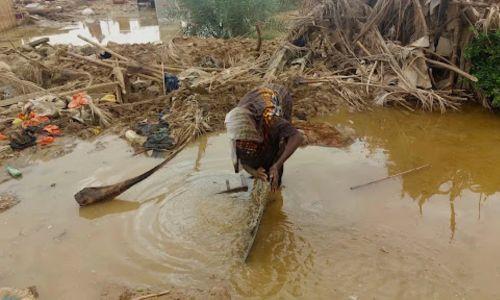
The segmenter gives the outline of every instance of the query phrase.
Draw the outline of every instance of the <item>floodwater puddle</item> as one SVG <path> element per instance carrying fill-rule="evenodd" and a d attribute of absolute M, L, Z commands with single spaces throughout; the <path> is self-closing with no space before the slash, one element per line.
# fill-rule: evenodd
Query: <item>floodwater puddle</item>
<path fill-rule="evenodd" d="M 34 40 L 48 37 L 51 45 L 64 44 L 76 46 L 85 46 L 86 42 L 78 38 L 78 34 L 100 44 L 106 45 L 110 42 L 121 44 L 152 43 L 163 41 L 173 37 L 175 33 L 180 29 L 178 23 L 163 23 L 159 25 L 155 12 L 142 12 L 139 16 L 133 17 L 128 16 L 118 17 L 116 16 L 103 19 L 97 19 L 87 18 L 86 20 L 74 22 L 61 27 L 39 27 L 27 26 L 21 27 L 2 33 L 1 40 L 11 40 L 16 42 L 16 44 L 22 45 Z"/>
<path fill-rule="evenodd" d="M 235 256 L 250 194 L 219 195 L 228 179 L 234 188 L 241 180 L 232 170 L 226 137 L 222 134 L 202 139 L 183 152 L 166 167 L 113 201 L 79 209 L 72 196 L 84 186 L 114 183 L 141 173 L 160 161 L 144 156 L 134 156 L 129 146 L 117 137 L 107 136 L 96 142 L 80 142 L 72 153 L 50 161 L 39 161 L 23 169 L 23 180 L 1 183 L 0 190 L 15 193 L 21 201 L 18 205 L 0 214 L 0 283 L 4 286 L 21 287 L 36 285 L 43 299 L 98 299 L 101 289 L 108 284 L 121 284 L 133 286 L 175 286 L 208 289 L 216 285 L 226 285 L 234 298 L 385 299 L 438 299 L 463 298 L 498 299 L 500 292 L 497 282 L 500 275 L 500 242 L 497 238 L 500 227 L 500 195 L 499 191 L 500 159 L 496 152 L 500 136 L 500 118 L 479 109 L 442 115 L 382 109 L 370 112 L 356 113 L 342 112 L 321 120 L 352 127 L 358 137 L 352 145 L 344 149 L 313 147 L 299 149 L 286 165 L 283 192 L 274 197 L 265 214 L 252 252 L 247 263 L 243 263 Z M 430 168 L 354 190 L 350 187 L 408 170 L 429 163 Z"/>

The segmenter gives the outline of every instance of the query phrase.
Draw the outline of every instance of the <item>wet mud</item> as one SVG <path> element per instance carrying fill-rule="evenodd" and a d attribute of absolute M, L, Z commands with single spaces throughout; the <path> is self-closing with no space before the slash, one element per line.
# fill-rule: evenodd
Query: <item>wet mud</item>
<path fill-rule="evenodd" d="M 243 264 L 237 255 L 250 193 L 220 195 L 228 178 L 232 186 L 239 186 L 240 178 L 232 172 L 227 140 L 224 134 L 201 139 L 184 151 L 163 169 L 114 200 L 81 209 L 71 196 L 85 186 L 111 184 L 141 173 L 160 161 L 144 156 L 133 156 L 133 150 L 118 137 L 108 136 L 93 142 L 79 142 L 72 153 L 47 161 L 35 159 L 23 169 L 23 180 L 10 180 L 0 185 L 0 190 L 15 194 L 21 203 L 0 214 L 0 266 L 0 282 L 5 286 L 20 287 L 36 285 L 42 299 L 99 299 L 106 287 L 113 285 L 149 288 L 170 286 L 208 290 L 216 286 L 224 287 L 233 298 L 394 299 L 497 299 L 500 295 L 497 282 L 500 275 L 499 206 L 498 180 L 500 160 L 495 151 L 500 130 L 500 121 L 496 116 L 477 110 L 443 115 L 407 112 L 387 109 L 355 114 L 342 112 L 321 120 L 355 129 L 354 144 L 342 149 L 311 146 L 299 150 L 286 165 L 282 193 L 274 196 L 265 214 L 248 262 Z M 352 191 L 350 187 L 404 171 L 427 163 L 432 166 L 424 170 Z"/>

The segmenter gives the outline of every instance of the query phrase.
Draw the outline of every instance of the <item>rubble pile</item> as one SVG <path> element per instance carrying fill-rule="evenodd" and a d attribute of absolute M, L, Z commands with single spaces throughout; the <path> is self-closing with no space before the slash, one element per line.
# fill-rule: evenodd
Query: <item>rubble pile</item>
<path fill-rule="evenodd" d="M 205 132 L 223 129 L 224 115 L 252 88 L 265 82 L 278 82 L 289 87 L 294 95 L 294 118 L 302 120 L 331 113 L 342 103 L 355 110 L 363 110 L 375 105 L 397 105 L 412 109 L 439 110 L 458 109 L 463 102 L 478 99 L 471 83 L 478 79 L 468 73 L 470 66 L 463 53 L 468 43 L 479 31 L 487 32 L 500 29 L 500 10 L 497 3 L 447 0 L 334 0 L 311 0 L 304 3 L 304 17 L 298 19 L 282 41 L 267 41 L 239 38 L 225 40 L 191 37 L 177 37 L 164 44 L 121 45 L 110 43 L 106 47 L 79 35 L 88 45 L 83 47 L 53 45 L 46 39 L 34 41 L 20 47 L 0 48 L 0 115 L 0 132 L 8 139 L 31 131 L 37 140 L 46 135 L 42 130 L 48 125 L 56 126 L 64 133 L 87 137 L 97 135 L 107 127 L 123 134 L 141 123 L 150 128 L 155 128 L 141 137 L 129 132 L 128 137 L 141 147 L 149 140 L 147 149 L 172 151 L 180 144 Z M 44 116 L 48 119 L 33 126 L 26 126 L 23 118 Z M 311 139 L 316 143 L 327 134 L 321 132 Z M 163 149 L 151 145 L 165 145 Z"/>
<path fill-rule="evenodd" d="M 163 122 L 167 126 L 148 138 L 148 148 L 152 148 L 154 144 L 171 138 L 175 141 L 162 144 L 174 146 L 185 136 L 191 136 L 193 132 L 222 129 L 224 115 L 246 92 L 257 84 L 264 71 L 265 60 L 259 57 L 270 58 L 276 45 L 273 41 L 264 43 L 267 47 L 259 54 L 254 51 L 255 41 L 248 39 L 221 40 L 193 38 L 176 38 L 166 45 L 152 44 L 119 45 L 110 43 L 107 48 L 83 37 L 89 46 L 77 47 L 62 45 L 51 46 L 47 39 L 32 42 L 21 47 L 5 47 L 0 50 L 0 68 L 6 71 L 0 74 L 0 131 L 6 139 L 5 144 L 16 136 L 30 136 L 25 145 L 36 145 L 37 134 L 47 125 L 57 126 L 64 134 L 73 134 L 84 138 L 94 136 L 107 128 L 123 133 L 123 128 L 135 128 L 138 123 L 142 122 L 153 126 Z M 41 118 L 42 122 L 28 126 L 28 120 Z M 258 60 L 261 67 L 251 70 L 247 68 Z"/>
<path fill-rule="evenodd" d="M 428 110 L 439 110 L 456 109 L 464 102 L 474 98 L 471 82 L 476 82 L 477 78 L 469 74 L 470 64 L 465 57 L 464 51 L 471 40 L 480 33 L 500 30 L 500 12 L 498 1 L 406 0 L 308 0 L 304 5 L 305 16 L 298 20 L 274 55 L 264 78 L 271 80 L 282 80 L 295 76 L 299 84 L 315 85 L 319 84 L 328 85 L 335 95 L 357 110 L 372 105 L 396 104 L 411 109 L 418 107 Z M 295 73 L 289 68 L 298 63 L 300 67 Z M 490 105 L 483 101 L 484 106 Z"/>

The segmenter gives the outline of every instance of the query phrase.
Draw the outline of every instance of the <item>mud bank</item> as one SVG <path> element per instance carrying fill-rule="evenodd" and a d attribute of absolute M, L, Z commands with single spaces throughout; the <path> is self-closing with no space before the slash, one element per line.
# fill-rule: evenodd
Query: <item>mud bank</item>
<path fill-rule="evenodd" d="M 144 289 L 196 288 L 208 291 L 217 286 L 227 290 L 233 298 L 269 297 L 330 299 L 355 297 L 362 299 L 369 297 L 397 299 L 460 298 L 496 299 L 500 294 L 497 284 L 500 247 L 496 237 L 500 224 L 496 216 L 500 210 L 495 180 L 500 172 L 495 166 L 500 164 L 492 149 L 500 129 L 499 119 L 480 111 L 442 115 L 411 113 L 389 110 L 356 114 L 340 113 L 328 118 L 329 122 L 349 125 L 357 131 L 358 140 L 346 149 L 310 147 L 299 150 L 286 167 L 282 194 L 268 208 L 248 264 L 243 264 L 233 255 L 248 197 L 245 193 L 222 197 L 214 194 L 225 189 L 226 178 L 236 186 L 240 178 L 233 174 L 224 134 L 197 141 L 160 172 L 114 201 L 80 209 L 71 196 L 82 187 L 116 182 L 157 164 L 155 159 L 132 155 L 132 150 L 119 138 L 108 136 L 93 142 L 80 142 L 73 152 L 55 160 L 36 162 L 23 170 L 23 180 L 3 183 L 0 189 L 17 194 L 21 202 L 0 215 L 0 241 L 3 246 L 0 255 L 0 278 L 3 285 L 18 287 L 36 285 L 42 299 L 96 299 L 105 294 L 110 285 L 137 287 Z M 423 163 L 431 163 L 429 169 L 354 191 L 349 187 L 414 167 Z"/>

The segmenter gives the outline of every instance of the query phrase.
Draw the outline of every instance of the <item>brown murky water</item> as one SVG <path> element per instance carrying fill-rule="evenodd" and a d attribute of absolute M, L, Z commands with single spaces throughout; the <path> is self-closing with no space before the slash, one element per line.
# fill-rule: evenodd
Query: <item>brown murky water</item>
<path fill-rule="evenodd" d="M 19 287 L 36 285 L 43 299 L 98 299 L 102 288 L 113 283 L 135 286 L 153 286 L 170 285 L 204 288 L 222 284 L 229 288 L 234 298 L 371 299 L 498 299 L 500 295 L 500 242 L 498 238 L 500 203 L 500 158 L 496 151 L 500 136 L 500 118 L 478 110 L 444 115 L 415 113 L 386 109 L 356 114 L 340 113 L 327 119 L 331 122 L 347 124 L 356 130 L 359 139 L 347 149 L 309 147 L 298 151 L 286 166 L 282 200 L 278 199 L 268 208 L 248 264 L 242 264 L 234 254 L 248 201 L 248 193 L 221 196 L 214 194 L 225 189 L 226 178 L 236 187 L 240 179 L 232 173 L 225 135 L 203 139 L 182 153 L 164 169 L 114 201 L 87 208 L 79 209 L 71 196 L 81 188 L 91 184 L 113 183 L 141 172 L 156 164 L 157 160 L 145 157 L 134 157 L 126 143 L 115 137 L 105 137 L 94 143 L 80 142 L 72 153 L 51 161 L 38 161 L 23 169 L 24 177 L 18 181 L 12 180 L 0 185 L 0 191 L 12 191 L 19 195 L 22 203 L 0 215 L 0 285 Z M 353 191 L 349 187 L 423 165 L 432 164 L 428 169 Z"/>
<path fill-rule="evenodd" d="M 61 44 L 65 44 L 77 46 L 82 46 L 87 45 L 86 42 L 78 38 L 78 34 L 106 46 L 110 42 L 121 44 L 148 43 L 153 43 L 167 40 L 173 37 L 180 29 L 180 22 L 172 22 L 159 24 L 154 10 L 146 10 L 141 12 L 136 16 L 116 16 L 103 19 L 97 19 L 89 18 L 83 21 L 79 21 L 64 25 L 56 24 L 47 27 L 41 26 L 24 26 L 0 33 L 0 45 L 4 45 L 9 46 L 8 41 L 12 41 L 18 45 L 22 45 L 37 39 L 48 37 L 51 45 Z"/>

